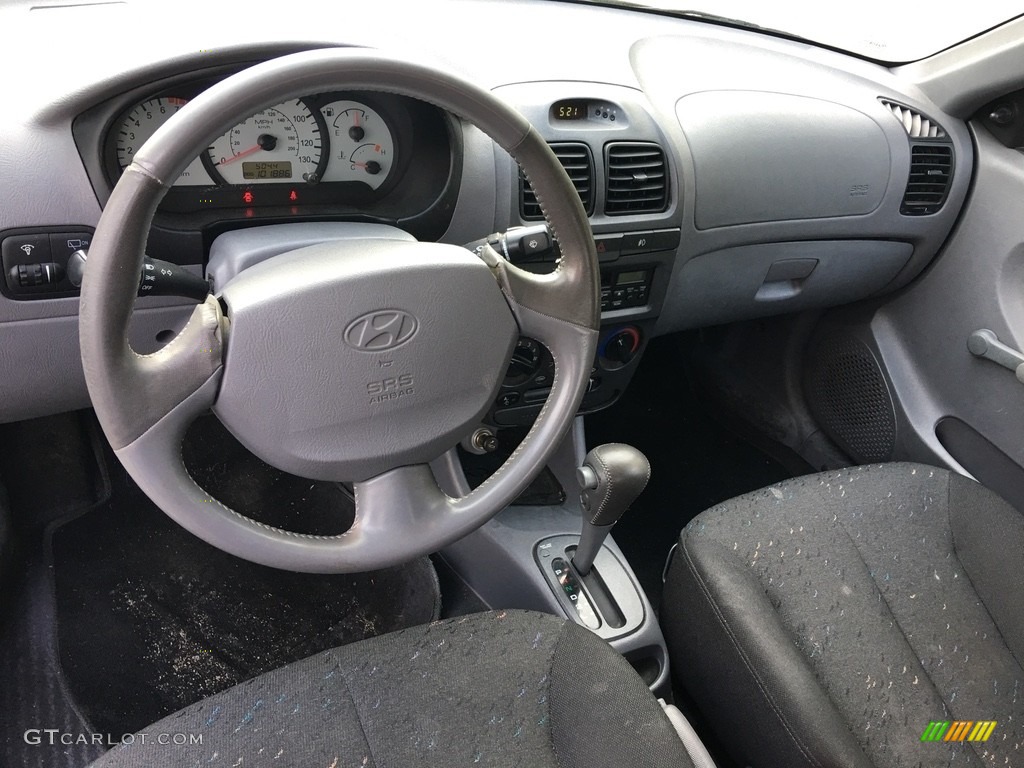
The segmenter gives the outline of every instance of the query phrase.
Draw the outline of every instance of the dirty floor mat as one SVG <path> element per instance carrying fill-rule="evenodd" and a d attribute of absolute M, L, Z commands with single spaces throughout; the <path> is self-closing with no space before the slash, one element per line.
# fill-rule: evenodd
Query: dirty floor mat
<path fill-rule="evenodd" d="M 122 482 L 110 501 L 54 529 L 51 539 L 57 606 L 59 654 L 67 685 L 85 717 L 98 732 L 120 734 L 136 731 L 191 703 L 261 673 L 328 648 L 433 620 L 438 616 L 440 602 L 437 575 L 427 557 L 403 566 L 365 574 L 324 576 L 286 572 L 248 563 L 207 545 L 169 520 L 133 484 Z"/>

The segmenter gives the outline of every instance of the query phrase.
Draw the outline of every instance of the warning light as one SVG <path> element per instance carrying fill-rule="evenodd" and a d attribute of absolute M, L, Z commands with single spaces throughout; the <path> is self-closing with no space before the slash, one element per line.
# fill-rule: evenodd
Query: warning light
<path fill-rule="evenodd" d="M 243 193 L 242 198 L 243 202 L 247 204 L 251 204 L 254 198 L 252 192 L 247 190 Z"/>
<path fill-rule="evenodd" d="M 293 202 L 298 200 L 298 196 L 296 191 L 295 190 L 291 190 L 289 194 L 289 200 Z"/>

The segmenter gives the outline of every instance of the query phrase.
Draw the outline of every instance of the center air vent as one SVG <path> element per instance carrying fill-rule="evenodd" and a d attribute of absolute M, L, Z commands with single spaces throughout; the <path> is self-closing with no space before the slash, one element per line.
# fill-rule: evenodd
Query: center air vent
<path fill-rule="evenodd" d="M 667 169 L 663 150 L 658 145 L 649 143 L 618 142 L 606 145 L 606 162 L 607 176 L 605 213 L 609 215 L 620 215 L 662 212 L 667 207 L 668 199 Z"/>
<path fill-rule="evenodd" d="M 557 143 L 549 145 L 562 165 L 580 197 L 587 214 L 592 214 L 594 209 L 594 187 L 593 183 L 594 171 L 593 159 L 589 147 L 581 143 Z M 520 212 L 522 220 L 539 220 L 544 217 L 534 192 L 526 178 L 520 172 Z"/>
<path fill-rule="evenodd" d="M 952 177 L 953 165 L 953 154 L 951 146 L 941 143 L 934 144 L 911 144 L 911 164 L 908 185 L 901 206 L 901 213 L 905 215 L 926 215 L 935 213 L 940 210 L 946 198 Z"/>
<path fill-rule="evenodd" d="M 880 98 L 881 103 L 901 122 L 908 135 L 913 139 L 924 138 L 932 138 L 941 139 L 946 138 L 947 134 L 942 127 L 926 116 L 903 105 Z"/>

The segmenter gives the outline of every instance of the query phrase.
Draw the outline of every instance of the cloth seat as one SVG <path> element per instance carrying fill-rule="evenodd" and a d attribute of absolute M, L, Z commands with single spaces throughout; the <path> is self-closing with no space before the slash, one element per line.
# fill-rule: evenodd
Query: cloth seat
<path fill-rule="evenodd" d="M 675 681 L 687 690 L 738 764 L 749 766 L 1024 766 L 1024 519 L 1017 510 L 975 482 L 944 470 L 916 464 L 889 464 L 855 468 L 794 479 L 726 502 L 699 515 L 683 531 L 667 576 L 661 611 Z M 997 721 L 989 739 L 983 742 L 921 741 L 931 721 Z"/>
<path fill-rule="evenodd" d="M 404 630 L 315 655 L 220 693 L 155 724 L 129 743 L 121 744 L 92 764 L 98 768 L 211 766 L 315 766 L 319 768 L 416 768 L 420 766 L 544 767 L 689 768 L 693 765 L 664 711 L 629 664 L 606 643 L 578 625 L 541 613 L 511 611 L 468 616 Z M 179 733 L 202 744 L 175 744 Z"/>

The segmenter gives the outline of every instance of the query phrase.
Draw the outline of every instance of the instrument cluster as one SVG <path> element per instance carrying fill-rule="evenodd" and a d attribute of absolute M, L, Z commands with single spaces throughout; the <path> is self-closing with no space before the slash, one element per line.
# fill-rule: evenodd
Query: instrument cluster
<path fill-rule="evenodd" d="M 174 186 L 247 185 L 280 182 L 298 182 L 313 184 L 323 181 L 355 181 L 377 189 L 385 183 L 392 169 L 396 150 L 394 137 L 386 119 L 376 110 L 364 103 L 350 99 L 332 99 L 326 102 L 321 98 L 294 100 L 267 108 L 241 122 L 219 138 L 182 173 Z M 137 149 L 188 102 L 185 97 L 167 95 L 148 99 L 131 107 L 115 125 L 114 146 L 118 163 L 122 170 L 130 164 Z"/>
<path fill-rule="evenodd" d="M 333 208 L 335 213 L 383 206 L 387 214 L 387 201 L 405 201 L 404 209 L 393 212 L 408 216 L 413 202 L 420 211 L 425 210 L 445 186 L 451 171 L 450 127 L 440 111 L 421 102 L 379 92 L 320 93 L 273 105 L 243 120 L 215 140 L 191 162 L 170 189 L 160 208 L 164 212 L 189 214 L 211 209 L 245 209 L 263 217 L 268 208 L 307 211 L 312 207 Z M 143 144 L 210 82 L 192 82 L 132 99 L 110 115 L 103 139 L 103 167 L 112 187 Z M 421 191 L 411 198 L 405 184 Z"/>

